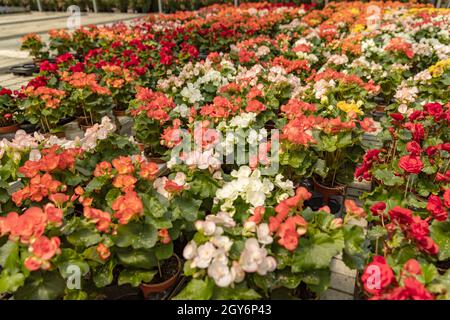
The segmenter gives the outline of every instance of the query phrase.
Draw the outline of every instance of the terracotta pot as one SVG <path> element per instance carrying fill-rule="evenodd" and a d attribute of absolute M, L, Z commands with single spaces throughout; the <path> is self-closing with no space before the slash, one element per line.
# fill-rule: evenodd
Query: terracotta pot
<path fill-rule="evenodd" d="M 163 282 L 155 284 L 140 283 L 140 287 L 141 291 L 144 297 L 144 299 L 147 299 L 149 295 L 153 293 L 157 293 L 165 291 L 173 286 L 177 281 L 181 272 L 182 264 L 181 265 L 181 260 L 174 252 L 173 256 L 178 260 L 177 270 L 176 274 L 171 277 Z"/>
<path fill-rule="evenodd" d="M 328 203 L 330 195 L 345 195 L 346 191 L 346 185 L 339 184 L 333 187 L 324 185 L 319 183 L 314 177 L 313 179 L 314 187 L 314 191 L 323 195 L 324 201 L 326 203 Z"/>
<path fill-rule="evenodd" d="M 163 164 L 167 162 L 162 159 L 157 157 L 148 156 L 150 157 L 146 157 L 148 161 L 153 162 L 159 164 Z"/>
<path fill-rule="evenodd" d="M 378 105 L 375 107 L 375 111 L 381 113 L 385 113 L 385 106 L 383 105 Z"/>
<path fill-rule="evenodd" d="M 18 124 L 8 126 L 0 127 L 0 134 L 13 133 L 20 129 L 20 125 Z"/>
<path fill-rule="evenodd" d="M 141 153 L 143 153 L 145 150 L 145 145 L 142 143 L 138 142 L 136 143 Z"/>
<path fill-rule="evenodd" d="M 90 123 L 88 122 L 86 117 L 79 117 L 76 119 L 79 126 L 84 132 L 91 127 L 93 126 L 87 123 Z"/>
<path fill-rule="evenodd" d="M 124 110 L 113 110 L 113 115 L 116 117 L 122 117 L 127 116 L 126 111 Z"/>

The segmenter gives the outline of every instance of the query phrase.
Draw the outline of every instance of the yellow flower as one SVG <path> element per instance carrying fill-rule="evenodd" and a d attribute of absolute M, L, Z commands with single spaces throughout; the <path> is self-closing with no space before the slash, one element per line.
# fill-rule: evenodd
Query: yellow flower
<path fill-rule="evenodd" d="M 364 30 L 365 29 L 365 25 L 363 24 L 357 24 L 352 28 L 352 32 L 354 33 L 358 33 Z"/>
<path fill-rule="evenodd" d="M 444 73 L 446 69 L 450 68 L 450 58 L 447 58 L 449 59 L 439 61 L 434 65 L 428 68 L 428 70 L 432 76 L 433 78 L 439 77 Z"/>
<path fill-rule="evenodd" d="M 350 11 L 353 15 L 358 15 L 360 14 L 360 10 L 357 8 L 351 8 Z"/>
<path fill-rule="evenodd" d="M 361 105 L 363 104 L 362 101 L 358 101 L 356 104 L 353 100 L 351 103 L 348 103 L 344 101 L 340 101 L 337 103 L 337 107 L 341 110 L 347 113 L 352 112 L 356 114 L 362 115 L 364 114 L 363 111 L 360 110 Z"/>

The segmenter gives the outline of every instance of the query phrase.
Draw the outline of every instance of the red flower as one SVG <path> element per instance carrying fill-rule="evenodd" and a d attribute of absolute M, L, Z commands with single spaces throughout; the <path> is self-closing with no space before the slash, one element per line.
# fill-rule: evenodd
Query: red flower
<path fill-rule="evenodd" d="M 402 156 L 400 159 L 398 164 L 400 168 L 409 173 L 415 174 L 419 174 L 423 168 L 424 166 L 422 162 L 418 156 L 412 156 L 408 155 L 406 156 Z"/>
<path fill-rule="evenodd" d="M 422 150 L 420 145 L 415 141 L 411 141 L 407 143 L 406 146 L 407 151 L 411 153 L 412 156 L 418 156 L 420 155 Z"/>
<path fill-rule="evenodd" d="M 413 211 L 397 206 L 388 211 L 389 216 L 390 214 L 391 219 L 398 221 L 398 223 L 402 225 L 404 224 L 408 224 L 412 222 L 412 212 Z"/>
<path fill-rule="evenodd" d="M 424 237 L 416 242 L 417 246 L 418 244 L 419 249 L 425 252 L 430 255 L 435 255 L 439 252 L 439 248 L 432 238 L 428 237 Z"/>
<path fill-rule="evenodd" d="M 414 123 L 414 124 L 409 122 L 404 125 L 405 128 L 411 131 L 414 140 L 419 142 L 420 141 L 424 139 L 425 134 L 423 125 L 419 123 Z"/>
<path fill-rule="evenodd" d="M 386 208 L 386 203 L 382 201 L 381 201 L 374 204 L 370 207 L 370 211 L 371 211 L 373 215 L 378 215 L 383 214 Z"/>
<path fill-rule="evenodd" d="M 403 270 L 408 273 L 411 274 L 415 275 L 419 275 L 422 273 L 421 268 L 421 267 L 418 261 L 414 259 L 411 259 L 407 261 L 403 267 Z"/>
<path fill-rule="evenodd" d="M 361 279 L 363 283 L 365 291 L 374 295 L 378 295 L 390 285 L 395 281 L 394 273 L 387 263 L 384 257 L 380 256 L 375 256 L 372 262 L 366 266 L 362 275 Z"/>
<path fill-rule="evenodd" d="M 446 189 L 443 196 L 444 200 L 444 205 L 448 208 L 450 208 L 450 188 Z"/>
<path fill-rule="evenodd" d="M 436 120 L 439 120 L 443 115 L 443 108 L 441 104 L 439 103 L 429 103 L 425 105 L 424 106 L 424 110 L 432 116 L 434 116 Z"/>
<path fill-rule="evenodd" d="M 426 208 L 433 216 L 436 220 L 440 221 L 444 221 L 447 220 L 448 215 L 447 210 L 444 209 L 442 202 L 439 196 L 434 195 L 430 195 L 428 199 L 428 202 Z"/>
<path fill-rule="evenodd" d="M 404 116 L 400 113 L 392 113 L 391 112 L 390 117 L 396 121 L 400 121 L 404 120 Z"/>

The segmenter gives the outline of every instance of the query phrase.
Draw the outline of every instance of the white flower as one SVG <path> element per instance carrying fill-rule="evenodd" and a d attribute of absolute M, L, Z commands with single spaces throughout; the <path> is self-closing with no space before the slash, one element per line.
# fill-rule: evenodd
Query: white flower
<path fill-rule="evenodd" d="M 197 244 L 194 242 L 196 241 L 190 241 L 185 247 L 183 251 L 183 257 L 188 260 L 190 260 L 194 258 L 197 254 Z"/>
<path fill-rule="evenodd" d="M 259 247 L 258 241 L 254 238 L 246 239 L 245 247 L 241 254 L 239 262 L 242 268 L 246 272 L 256 272 L 261 275 L 265 275 L 268 272 L 274 271 L 277 265 L 276 260 L 272 257 L 267 256 L 267 250 Z"/>
<path fill-rule="evenodd" d="M 236 223 L 230 215 L 226 212 L 221 211 L 214 215 L 210 215 L 206 216 L 205 220 L 214 222 L 216 225 L 220 225 L 225 227 L 227 228 L 231 228 L 235 227 Z"/>
<path fill-rule="evenodd" d="M 273 242 L 273 238 L 270 236 L 270 232 L 269 225 L 266 223 L 261 223 L 261 224 L 257 226 L 257 235 L 258 241 L 262 244 L 270 244 Z"/>
<path fill-rule="evenodd" d="M 211 241 L 217 248 L 222 249 L 226 252 L 228 252 L 231 248 L 233 244 L 233 242 L 227 236 L 217 235 L 211 239 Z"/>
<path fill-rule="evenodd" d="M 238 283 L 243 281 L 245 277 L 245 272 L 237 261 L 233 261 L 232 263 L 231 272 L 232 275 L 235 283 Z"/>
<path fill-rule="evenodd" d="M 195 267 L 204 269 L 208 267 L 210 264 L 216 250 L 215 246 L 212 243 L 208 242 L 207 243 L 200 245 L 197 250 L 197 255 L 194 259 L 192 263 L 191 267 Z"/>
<path fill-rule="evenodd" d="M 212 278 L 215 282 L 217 286 L 222 287 L 227 287 L 231 284 L 233 283 L 234 277 L 226 263 L 223 262 L 219 260 L 214 260 L 214 261 L 208 268 L 208 276 Z"/>
<path fill-rule="evenodd" d="M 31 149 L 29 156 L 29 160 L 34 161 L 39 161 L 41 158 L 41 154 L 39 150 L 37 149 L 33 149 L 32 151 Z"/>

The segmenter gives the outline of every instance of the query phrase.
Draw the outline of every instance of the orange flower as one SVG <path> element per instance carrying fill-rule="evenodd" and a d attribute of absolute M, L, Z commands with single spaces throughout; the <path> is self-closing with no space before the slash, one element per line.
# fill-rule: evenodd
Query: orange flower
<path fill-rule="evenodd" d="M 152 162 L 145 162 L 141 164 L 140 173 L 139 173 L 142 178 L 151 181 L 155 179 L 157 174 L 159 171 L 159 167 L 156 163 Z"/>
<path fill-rule="evenodd" d="M 111 254 L 109 248 L 102 243 L 99 243 L 96 249 L 96 250 L 98 254 L 102 260 L 107 260 L 110 256 Z"/>
<path fill-rule="evenodd" d="M 83 211 L 84 216 L 91 221 L 96 224 L 96 228 L 98 231 L 105 232 L 109 229 L 111 222 L 111 217 L 109 213 L 101 210 L 86 206 Z"/>
<path fill-rule="evenodd" d="M 128 191 L 123 195 L 117 198 L 112 204 L 112 208 L 115 212 L 114 217 L 117 218 L 120 224 L 127 224 L 133 217 L 142 215 L 143 211 L 143 205 L 141 200 L 138 196 L 136 192 L 132 191 Z"/>
<path fill-rule="evenodd" d="M 33 255 L 25 259 L 24 263 L 25 267 L 31 271 L 35 271 L 41 268 L 45 270 L 49 269 L 51 265 L 48 261 L 56 254 L 61 254 L 60 245 L 60 239 L 57 237 L 53 237 L 50 239 L 44 236 L 39 236 L 32 244 L 29 249 Z"/>
<path fill-rule="evenodd" d="M 167 229 L 163 228 L 158 231 L 158 235 L 161 239 L 161 243 L 166 244 L 170 243 L 171 242 L 171 238 L 169 233 Z"/>
<path fill-rule="evenodd" d="M 110 163 L 106 161 L 103 161 L 97 164 L 93 174 L 94 174 L 95 177 L 103 176 L 104 175 L 110 175 L 112 170 L 112 167 Z"/>
<path fill-rule="evenodd" d="M 113 179 L 113 186 L 117 188 L 119 188 L 123 190 L 128 190 L 132 191 L 134 189 L 134 185 L 137 181 L 138 180 L 134 177 L 130 175 L 126 175 L 120 174 Z"/>
<path fill-rule="evenodd" d="M 366 214 L 363 208 L 359 207 L 353 200 L 345 200 L 345 202 L 344 203 L 347 214 L 353 215 L 358 217 L 362 217 L 362 218 L 366 216 Z"/>
<path fill-rule="evenodd" d="M 54 204 L 50 203 L 47 203 L 44 207 L 44 211 L 47 217 L 47 220 L 50 222 L 55 223 L 55 225 L 60 226 L 62 223 L 63 212 L 62 209 L 58 208 L 56 208 Z"/>
<path fill-rule="evenodd" d="M 117 158 L 112 160 L 112 164 L 119 174 L 130 174 L 134 172 L 134 168 L 131 157 L 120 156 Z"/>

